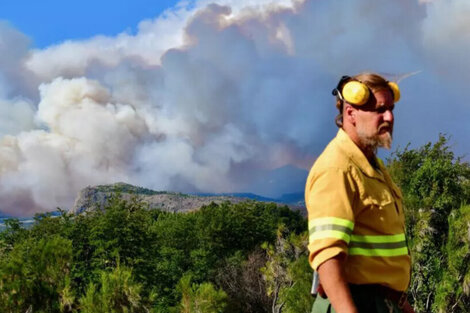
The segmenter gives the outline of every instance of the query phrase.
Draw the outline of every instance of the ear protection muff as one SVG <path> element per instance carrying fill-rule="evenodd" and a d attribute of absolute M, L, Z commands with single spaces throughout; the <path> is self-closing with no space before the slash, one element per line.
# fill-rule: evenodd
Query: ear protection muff
<path fill-rule="evenodd" d="M 394 103 L 398 102 L 399 101 L 401 97 L 401 93 L 397 83 L 393 82 L 388 82 L 388 85 L 389 87 L 392 91 L 394 99 Z"/>
<path fill-rule="evenodd" d="M 343 76 L 337 86 L 331 93 L 336 96 L 341 100 L 357 106 L 361 106 L 367 103 L 369 99 L 371 91 L 367 85 L 348 76 Z M 394 82 L 388 82 L 388 86 L 392 92 L 394 98 L 394 102 L 399 102 L 401 94 L 398 85 Z"/>

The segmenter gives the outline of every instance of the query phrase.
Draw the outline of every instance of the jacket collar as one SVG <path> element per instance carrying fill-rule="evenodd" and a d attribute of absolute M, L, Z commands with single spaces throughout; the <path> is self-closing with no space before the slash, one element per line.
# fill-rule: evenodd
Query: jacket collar
<path fill-rule="evenodd" d="M 359 147 L 355 144 L 349 136 L 344 130 L 340 128 L 335 139 L 336 142 L 340 150 L 342 150 L 350 159 L 354 164 L 358 166 L 363 173 L 370 177 L 373 177 L 385 181 L 384 172 L 385 174 L 386 170 L 379 160 L 377 163 L 381 172 L 375 170 Z"/>

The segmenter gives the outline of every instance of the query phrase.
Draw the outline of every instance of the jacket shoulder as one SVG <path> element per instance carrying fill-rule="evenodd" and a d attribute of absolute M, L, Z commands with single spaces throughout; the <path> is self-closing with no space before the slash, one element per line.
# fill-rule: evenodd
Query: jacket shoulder
<path fill-rule="evenodd" d="M 316 172 L 322 172 L 328 169 L 334 168 L 341 171 L 348 171 L 351 166 L 351 159 L 345 150 L 341 148 L 336 140 L 332 140 L 326 147 L 317 159 L 312 167 L 311 171 Z"/>

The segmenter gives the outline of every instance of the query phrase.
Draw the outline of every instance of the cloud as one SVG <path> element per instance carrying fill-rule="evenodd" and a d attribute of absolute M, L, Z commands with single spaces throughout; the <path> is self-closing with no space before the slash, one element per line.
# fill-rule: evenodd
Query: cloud
<path fill-rule="evenodd" d="M 35 130 L 23 132 L 16 136 L 6 136 L 0 144 L 0 170 L 2 174 L 0 180 L 0 199 L 9 199 L 2 203 L 2 209 L 13 214 L 18 209 L 24 213 L 59 206 L 69 206 L 75 192 L 88 184 L 97 184 L 117 180 L 125 180 L 129 177 L 126 172 L 126 165 L 132 157 L 131 153 L 144 129 L 143 122 L 136 117 L 132 108 L 128 106 L 108 102 L 110 98 L 108 91 L 97 82 L 81 78 L 69 80 L 58 78 L 51 83 L 40 86 L 41 98 L 36 116 L 37 122 L 44 126 L 45 130 Z M 33 207 L 21 207 L 21 203 L 35 203 Z M 10 197 L 13 190 L 15 197 Z M 10 202 L 10 207 L 4 204 Z"/>
<path fill-rule="evenodd" d="M 71 78 L 86 75 L 97 65 L 112 68 L 127 60 L 149 66 L 158 65 L 160 57 L 169 48 L 180 46 L 183 42 L 183 29 L 187 19 L 191 12 L 185 7 L 179 7 L 165 11 L 161 16 L 151 20 L 145 20 L 139 23 L 137 34 L 131 34 L 124 32 L 115 37 L 97 36 L 88 40 L 80 41 L 69 41 L 40 50 L 35 50 L 25 65 L 43 81 L 48 81 L 60 76 Z"/>
<path fill-rule="evenodd" d="M 22 96 L 30 97 L 34 93 L 37 86 L 37 82 L 25 66 L 24 62 L 30 57 L 30 39 L 26 36 L 11 26 L 8 22 L 0 20 L 0 99 L 5 99 L 21 95 Z"/>
<path fill-rule="evenodd" d="M 24 35 L 11 27 L 8 23 L 0 21 L 0 122 L 0 136 L 9 135 L 15 135 L 24 130 L 30 130 L 34 128 L 34 103 L 27 97 L 32 94 L 35 87 L 30 74 L 24 67 L 24 62 L 30 55 L 29 50 L 30 40 Z"/>
<path fill-rule="evenodd" d="M 34 109 L 32 104 L 28 99 L 17 98 L 12 100 L 0 100 L 0 136 L 9 135 L 15 135 L 23 131 L 27 131 L 32 129 L 35 127 L 34 120 Z"/>
<path fill-rule="evenodd" d="M 354 1 L 244 1 L 205 1 L 183 2 L 154 19 L 142 21 L 135 34 L 123 33 L 115 37 L 96 37 L 81 41 L 69 41 L 41 50 L 30 50 L 28 38 L 6 25 L 0 24 L 0 33 L 9 44 L 1 45 L 0 70 L 0 188 L 0 211 L 22 215 L 71 205 L 77 192 L 85 186 L 123 181 L 151 188 L 183 191 L 226 192 L 258 190 L 268 197 L 296 191 L 299 184 L 297 167 L 307 169 L 335 133 L 334 118 L 336 114 L 331 90 L 341 75 L 367 70 L 397 74 L 423 70 L 420 74 L 401 82 L 403 99 L 396 108 L 395 144 L 404 145 L 411 139 L 417 145 L 436 138 L 439 131 L 454 134 L 469 133 L 464 119 L 466 107 L 455 96 L 455 85 L 441 75 L 454 69 L 456 81 L 467 76 L 464 54 L 469 43 L 464 16 L 468 6 L 462 1 Z M 267 181 L 276 176 L 277 185 L 255 188 L 256 182 Z M 469 148 L 467 140 L 456 137 L 465 151 Z M 461 88 L 458 97 L 469 97 L 468 90 Z M 448 110 L 442 111 L 442 103 L 446 103 Z M 460 43 L 451 38 L 464 38 Z M 446 12 L 446 19 L 437 12 Z M 453 58 L 442 58 L 446 53 Z"/>
<path fill-rule="evenodd" d="M 470 79 L 470 65 L 468 61 L 468 52 L 470 48 L 470 22 L 468 18 L 470 11 L 470 2 L 462 0 L 447 1 L 437 0 L 429 4 L 427 12 L 428 17 L 423 23 L 423 43 L 430 67 L 438 75 L 454 82 L 467 80 Z"/>

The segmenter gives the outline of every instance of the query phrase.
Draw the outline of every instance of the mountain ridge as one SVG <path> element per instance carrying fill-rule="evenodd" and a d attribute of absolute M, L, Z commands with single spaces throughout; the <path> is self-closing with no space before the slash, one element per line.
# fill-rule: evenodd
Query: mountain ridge
<path fill-rule="evenodd" d="M 260 196 L 252 193 L 224 193 L 220 194 L 208 193 L 187 194 L 178 192 L 164 191 L 157 191 L 121 182 L 113 184 L 86 187 L 79 192 L 73 206 L 69 211 L 75 214 L 80 214 L 87 211 L 104 208 L 111 197 L 118 196 L 122 199 L 128 200 L 135 199 L 148 204 L 149 209 L 159 209 L 169 212 L 188 212 L 196 210 L 203 206 L 212 203 L 221 203 L 227 201 L 234 203 L 253 200 L 264 202 L 272 202 L 281 205 L 286 205 L 293 210 L 298 211 L 304 210 L 304 204 L 299 198 L 302 193 L 296 193 L 284 195 L 277 199 Z"/>

